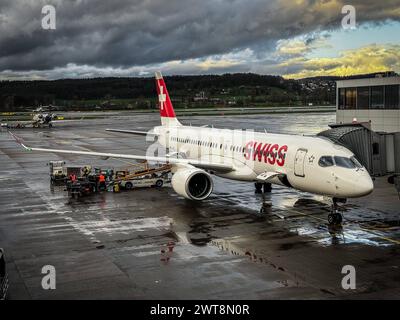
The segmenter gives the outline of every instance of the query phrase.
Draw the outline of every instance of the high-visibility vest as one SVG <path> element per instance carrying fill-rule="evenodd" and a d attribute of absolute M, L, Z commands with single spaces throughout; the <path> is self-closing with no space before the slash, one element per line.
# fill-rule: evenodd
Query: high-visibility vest
<path fill-rule="evenodd" d="M 99 178 L 99 182 L 105 182 L 105 178 L 104 175 L 100 175 Z"/>

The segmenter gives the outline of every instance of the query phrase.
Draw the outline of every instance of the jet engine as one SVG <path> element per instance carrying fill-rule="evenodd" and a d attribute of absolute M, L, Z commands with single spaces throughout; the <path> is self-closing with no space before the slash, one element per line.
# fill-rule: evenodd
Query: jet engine
<path fill-rule="evenodd" d="M 213 190 L 213 182 L 211 177 L 208 173 L 203 170 L 195 168 L 183 168 L 176 171 L 172 177 L 171 184 L 176 193 L 188 199 L 195 200 L 204 200 L 210 195 Z"/>

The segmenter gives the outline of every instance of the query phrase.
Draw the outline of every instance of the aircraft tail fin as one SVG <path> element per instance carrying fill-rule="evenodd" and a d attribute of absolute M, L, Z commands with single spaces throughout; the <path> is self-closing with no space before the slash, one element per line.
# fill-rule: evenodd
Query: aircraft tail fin
<path fill-rule="evenodd" d="M 161 118 L 161 122 L 163 126 L 181 126 L 180 122 L 177 120 L 171 100 L 161 72 L 155 72 L 155 77 L 158 97 L 160 114 Z"/>

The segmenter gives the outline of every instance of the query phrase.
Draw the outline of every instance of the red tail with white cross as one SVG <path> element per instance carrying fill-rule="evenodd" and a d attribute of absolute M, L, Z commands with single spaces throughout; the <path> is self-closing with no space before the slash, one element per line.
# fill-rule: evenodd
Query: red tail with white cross
<path fill-rule="evenodd" d="M 156 72 L 155 75 L 157 91 L 158 97 L 161 120 L 162 125 L 173 126 L 181 125 L 176 118 L 174 110 L 163 78 L 161 72 Z"/>

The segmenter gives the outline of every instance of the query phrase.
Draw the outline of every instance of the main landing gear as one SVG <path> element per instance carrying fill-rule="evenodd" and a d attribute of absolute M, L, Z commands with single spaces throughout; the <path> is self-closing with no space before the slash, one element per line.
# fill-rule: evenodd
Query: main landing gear
<path fill-rule="evenodd" d="M 259 182 L 255 183 L 255 193 L 259 194 L 264 193 L 270 193 L 272 191 L 272 187 L 271 183 L 257 183 Z"/>
<path fill-rule="evenodd" d="M 329 225 L 333 226 L 337 226 L 342 224 L 343 217 L 339 210 L 338 202 L 346 203 L 346 199 L 342 199 L 334 198 L 332 199 L 333 203 L 331 208 L 331 212 L 328 216 L 328 221 Z"/>
<path fill-rule="evenodd" d="M 262 183 L 256 182 L 255 185 L 255 193 L 258 194 L 263 194 L 262 199 L 263 197 L 263 204 L 259 212 L 261 214 L 266 214 L 270 212 L 272 204 L 271 201 L 266 201 L 265 196 L 265 194 L 270 194 L 272 190 L 272 186 L 271 183 L 266 183 L 268 182 Z"/>

